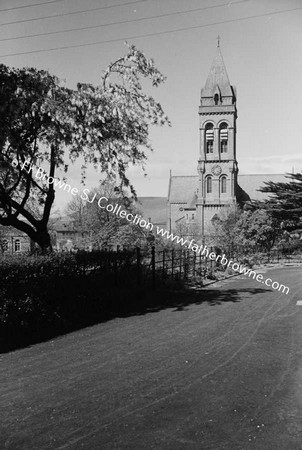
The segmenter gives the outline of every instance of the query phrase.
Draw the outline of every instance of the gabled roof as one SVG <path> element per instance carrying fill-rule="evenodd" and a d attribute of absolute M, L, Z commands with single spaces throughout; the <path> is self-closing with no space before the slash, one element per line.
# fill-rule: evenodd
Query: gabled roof
<path fill-rule="evenodd" d="M 194 192 L 196 192 L 198 185 L 198 180 L 199 180 L 198 176 L 172 176 L 170 179 L 170 183 L 168 197 L 169 202 L 174 203 L 186 203 L 190 201 Z"/>
<path fill-rule="evenodd" d="M 233 96 L 233 92 L 231 87 L 226 69 L 220 49 L 220 47 L 217 47 L 217 51 L 210 70 L 205 86 L 201 92 L 201 97 L 212 97 L 218 87 L 222 96 Z"/>
<path fill-rule="evenodd" d="M 259 192 L 258 189 L 265 186 L 263 182 L 271 181 L 275 183 L 280 182 L 289 182 L 289 181 L 285 174 L 248 174 L 244 175 L 238 175 L 238 183 L 243 190 L 248 194 L 251 200 L 263 200 L 270 196 L 266 193 Z"/>
<path fill-rule="evenodd" d="M 50 229 L 57 232 L 75 232 L 78 230 L 77 229 L 74 222 L 71 217 L 67 216 L 64 216 L 64 217 L 57 218 L 59 217 L 51 218 L 49 222 L 50 228 Z"/>
<path fill-rule="evenodd" d="M 9 237 L 25 237 L 29 239 L 29 237 L 23 232 L 11 226 L 6 226 L 0 225 L 0 239 L 3 239 Z"/>
<path fill-rule="evenodd" d="M 195 209 L 196 209 L 197 196 L 195 191 L 191 196 L 189 200 L 184 207 L 185 211 L 187 208 L 188 210 Z"/>

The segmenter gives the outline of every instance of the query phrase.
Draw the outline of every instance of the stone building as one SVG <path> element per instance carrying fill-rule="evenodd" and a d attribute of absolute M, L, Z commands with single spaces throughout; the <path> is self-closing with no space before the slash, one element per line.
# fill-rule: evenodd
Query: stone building
<path fill-rule="evenodd" d="M 28 236 L 24 233 L 12 227 L 4 226 L 0 226 L 0 253 L 8 254 L 12 254 L 29 253 L 33 248 L 33 243 Z"/>
<path fill-rule="evenodd" d="M 70 220 L 61 219 L 58 219 L 50 221 L 49 233 L 50 232 L 53 249 L 56 251 L 69 251 L 75 248 L 84 248 L 90 251 L 92 247 L 89 240 L 89 232 L 80 230 L 77 229 Z M 24 233 L 12 227 L 4 226 L 0 226 L 0 253 L 7 255 L 18 254 L 28 254 L 32 252 L 39 247 Z"/>
<path fill-rule="evenodd" d="M 195 226 L 201 236 L 207 235 L 210 231 L 213 220 L 222 210 L 238 203 L 240 204 L 251 199 L 262 199 L 264 194 L 257 191 L 264 181 L 285 181 L 285 175 L 239 175 L 236 140 L 237 114 L 236 102 L 237 98 L 236 88 L 230 83 L 220 48 L 218 43 L 216 54 L 204 87 L 201 92 L 199 111 L 199 122 L 200 142 L 197 175 L 193 176 L 174 176 L 170 173 L 167 207 L 168 211 L 167 230 L 176 230 L 180 225 Z"/>
<path fill-rule="evenodd" d="M 58 220 L 51 224 L 51 231 L 53 249 L 57 251 L 69 251 L 73 249 L 85 249 L 90 251 L 92 248 L 92 243 L 90 237 L 90 232 L 82 227 L 76 227 L 73 221 L 66 217 Z"/>

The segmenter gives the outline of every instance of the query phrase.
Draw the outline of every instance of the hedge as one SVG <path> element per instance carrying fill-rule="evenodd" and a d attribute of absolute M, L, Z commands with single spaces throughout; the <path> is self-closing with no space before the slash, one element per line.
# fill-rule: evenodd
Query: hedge
<path fill-rule="evenodd" d="M 133 307 L 133 302 L 139 303 L 144 295 L 146 289 L 137 285 L 136 257 L 135 252 L 127 252 L 113 253 L 97 251 L 98 252 L 71 254 L 53 254 L 49 256 L 37 256 L 1 257 L 0 265 L 0 351 L 4 351 L 44 339 L 125 313 Z"/>

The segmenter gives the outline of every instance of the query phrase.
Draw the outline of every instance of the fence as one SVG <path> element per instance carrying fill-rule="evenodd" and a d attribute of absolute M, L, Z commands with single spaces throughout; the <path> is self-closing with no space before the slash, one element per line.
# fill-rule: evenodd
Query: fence
<path fill-rule="evenodd" d="M 214 269 L 215 263 L 189 250 L 179 249 L 166 249 L 156 250 L 155 247 L 144 250 L 138 247 L 133 250 L 81 252 L 74 254 L 56 254 L 49 256 L 25 256 L 18 258 L 7 257 L 0 259 L 0 287 L 5 285 L 28 281 L 35 282 L 42 279 L 46 281 L 59 279 L 92 276 L 96 276 L 103 281 L 104 285 L 122 285 L 126 286 L 133 285 L 150 284 L 154 287 L 158 281 L 168 279 L 183 280 L 196 275 L 204 277 Z"/>
<path fill-rule="evenodd" d="M 249 248 L 238 246 L 230 248 L 226 248 L 226 253 L 229 259 L 237 260 L 239 263 L 242 258 L 247 261 L 253 265 L 272 263 L 273 264 L 282 263 L 286 264 L 295 263 L 302 263 L 302 254 L 299 252 L 291 252 L 286 249 L 278 248 L 276 247 L 267 252 L 263 251 L 263 249 L 255 247 Z"/>
<path fill-rule="evenodd" d="M 218 269 L 224 270 L 223 266 L 218 263 L 188 249 L 165 249 L 157 250 L 153 247 L 148 249 L 137 248 L 130 251 L 107 251 L 81 252 L 74 254 L 55 255 L 50 257 L 35 256 L 25 257 L 21 260 L 7 259 L 0 261 L 0 287 L 7 284 L 31 280 L 34 282 L 41 278 L 46 280 L 62 278 L 83 277 L 95 275 L 103 282 L 104 286 L 114 285 L 115 286 L 122 285 L 126 286 L 148 284 L 154 287 L 159 281 L 170 279 L 175 280 L 186 280 L 192 277 L 198 276 L 202 279 L 206 278 L 214 278 L 214 272 Z M 276 249 L 268 253 L 255 252 L 246 257 L 240 248 L 233 249 L 226 252 L 227 258 L 250 267 L 262 263 L 302 263 L 301 255 L 286 255 Z M 222 254 L 218 249 L 208 247 L 209 253 Z"/>
<path fill-rule="evenodd" d="M 90 273 L 100 273 L 105 271 L 108 276 L 113 274 L 114 283 L 118 284 L 120 280 L 120 263 L 121 259 L 125 259 L 124 255 L 127 255 L 127 263 L 124 267 L 124 271 L 135 279 L 137 285 L 144 283 L 149 283 L 154 287 L 159 280 L 164 280 L 168 279 L 177 280 L 186 280 L 191 277 L 198 275 L 204 278 L 211 275 L 217 263 L 193 252 L 189 250 L 179 249 L 165 249 L 157 250 L 153 247 L 147 250 L 143 250 L 138 247 L 131 252 L 127 251 L 107 252 L 103 253 L 103 265 L 96 267 L 87 264 L 86 271 Z M 209 252 L 214 251 L 210 247 Z"/>
<path fill-rule="evenodd" d="M 201 254 L 197 255 L 192 251 L 181 249 L 177 250 L 173 249 L 169 250 L 165 249 L 156 252 L 154 247 L 152 247 L 151 256 L 149 263 L 149 267 L 151 270 L 152 284 L 156 284 L 156 279 L 164 279 L 169 277 L 172 279 L 187 279 L 192 276 L 198 275 L 205 276 L 207 271 L 213 270 L 216 262 L 205 259 Z"/>

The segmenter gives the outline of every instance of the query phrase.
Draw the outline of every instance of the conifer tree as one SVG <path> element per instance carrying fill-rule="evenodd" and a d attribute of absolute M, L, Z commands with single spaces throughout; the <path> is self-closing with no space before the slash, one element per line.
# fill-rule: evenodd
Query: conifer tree
<path fill-rule="evenodd" d="M 265 186 L 260 188 L 260 192 L 269 194 L 268 199 L 258 204 L 261 208 L 266 209 L 277 221 L 281 229 L 291 231 L 302 227 L 302 173 L 294 173 L 292 174 L 287 174 L 288 182 L 273 182 L 271 181 L 265 182 Z"/>

